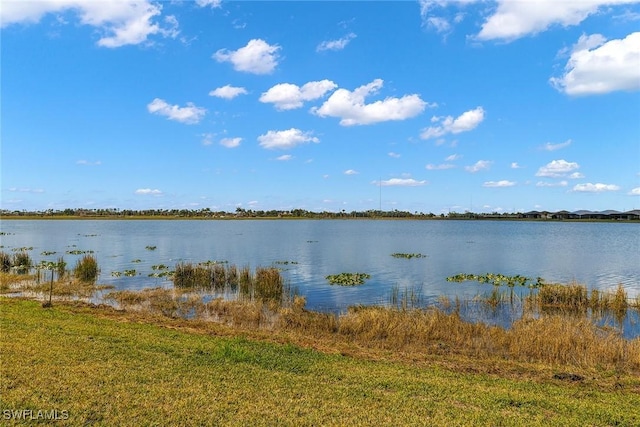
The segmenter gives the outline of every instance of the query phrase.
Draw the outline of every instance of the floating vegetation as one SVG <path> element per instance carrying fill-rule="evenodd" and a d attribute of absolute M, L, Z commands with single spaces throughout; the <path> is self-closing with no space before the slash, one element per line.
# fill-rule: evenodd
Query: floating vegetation
<path fill-rule="evenodd" d="M 169 269 L 168 265 L 160 264 L 158 265 L 153 265 L 151 266 L 152 270 L 165 270 Z"/>
<path fill-rule="evenodd" d="M 0 232 L 0 235 L 15 235 L 15 233 L 7 232 Z"/>
<path fill-rule="evenodd" d="M 507 286 L 512 288 L 516 286 L 526 286 L 530 288 L 537 288 L 542 286 L 545 284 L 543 279 L 539 277 L 534 281 L 533 279 L 520 275 L 510 276 L 499 274 L 488 273 L 484 275 L 466 274 L 463 273 L 448 277 L 445 279 L 450 282 L 476 281 L 480 283 L 484 283 L 491 284 L 495 286 Z"/>
<path fill-rule="evenodd" d="M 99 235 L 97 234 L 85 234 L 84 237 L 96 237 Z"/>
<path fill-rule="evenodd" d="M 21 252 L 30 251 L 34 249 L 33 247 L 19 247 L 21 248 L 16 248 L 10 249 L 14 252 Z"/>
<path fill-rule="evenodd" d="M 371 275 L 364 273 L 342 273 L 335 275 L 329 275 L 325 277 L 331 285 L 350 286 L 356 286 L 364 284 L 366 280 L 370 279 Z"/>
<path fill-rule="evenodd" d="M 140 263 L 143 261 L 140 259 L 135 259 L 130 262 L 134 263 Z"/>
<path fill-rule="evenodd" d="M 42 254 L 40 255 L 44 256 L 48 256 L 56 254 L 56 251 L 44 251 L 40 253 Z"/>
<path fill-rule="evenodd" d="M 288 264 L 294 265 L 299 263 L 296 261 L 274 261 L 274 264 L 279 265 L 290 265 Z"/>
<path fill-rule="evenodd" d="M 423 258 L 428 256 L 420 253 L 394 253 L 390 255 L 395 258 L 402 258 L 406 259 L 419 258 Z"/>
<path fill-rule="evenodd" d="M 156 249 L 158 247 L 156 246 L 147 245 L 145 248 L 146 249 L 152 251 Z"/>
<path fill-rule="evenodd" d="M 319 241 L 317 240 L 307 240 L 307 243 L 316 243 Z"/>
<path fill-rule="evenodd" d="M 198 263 L 199 266 L 207 267 L 215 265 L 224 264 L 228 264 L 228 261 L 226 260 L 209 260 L 202 262 Z"/>
<path fill-rule="evenodd" d="M 69 250 L 71 251 L 66 251 L 67 254 L 76 255 L 91 254 L 95 252 L 92 250 Z"/>
<path fill-rule="evenodd" d="M 116 277 L 120 277 L 122 276 L 122 272 L 118 271 L 112 271 L 111 274 L 111 276 Z"/>
<path fill-rule="evenodd" d="M 123 274 L 127 277 L 132 277 L 137 275 L 137 271 L 134 269 L 127 269 L 129 270 L 124 270 Z"/>
<path fill-rule="evenodd" d="M 167 270 L 166 271 L 156 272 L 148 274 L 148 277 L 160 278 L 165 277 L 170 277 L 174 275 L 175 273 L 175 271 L 171 271 Z"/>

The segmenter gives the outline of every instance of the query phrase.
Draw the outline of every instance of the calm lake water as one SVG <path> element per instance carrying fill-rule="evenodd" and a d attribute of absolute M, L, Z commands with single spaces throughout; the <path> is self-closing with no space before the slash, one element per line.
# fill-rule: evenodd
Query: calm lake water
<path fill-rule="evenodd" d="M 307 307 L 316 310 L 342 310 L 353 304 L 378 304 L 388 302 L 393 288 L 415 290 L 426 302 L 442 295 L 469 298 L 491 291 L 492 286 L 473 282 L 450 283 L 445 278 L 459 273 L 521 275 L 556 282 L 576 281 L 592 288 L 611 290 L 622 284 L 631 298 L 640 295 L 640 225 L 631 223 L 528 222 L 512 221 L 322 220 L 150 220 L 54 220 L 40 221 L 5 220 L 0 223 L 2 251 L 31 246 L 30 255 L 35 262 L 63 257 L 71 269 L 81 255 L 68 254 L 72 250 L 93 251 L 101 269 L 99 283 L 113 284 L 117 289 L 136 289 L 159 286 L 173 286 L 169 279 L 148 277 L 153 265 L 164 264 L 174 269 L 177 262 L 225 261 L 238 266 L 269 266 L 287 261 L 283 275 L 298 292 L 307 298 Z M 370 274 L 372 278 L 360 287 L 329 286 L 325 276 L 344 272 L 361 272 Z M 391 257 L 392 253 L 421 253 L 425 258 L 402 259 Z M 111 272 L 136 269 L 135 277 L 114 277 Z M 43 251 L 57 252 L 52 255 L 42 255 Z"/>

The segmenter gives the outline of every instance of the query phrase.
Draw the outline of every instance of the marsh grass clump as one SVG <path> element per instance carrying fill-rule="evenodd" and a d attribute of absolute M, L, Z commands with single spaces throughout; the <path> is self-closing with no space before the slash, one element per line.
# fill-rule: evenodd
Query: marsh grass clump
<path fill-rule="evenodd" d="M 77 262 L 74 268 L 73 273 L 74 277 L 83 282 L 95 282 L 99 273 L 98 262 L 94 255 L 85 255 L 79 260 Z"/>
<path fill-rule="evenodd" d="M 6 273 L 10 272 L 12 264 L 12 260 L 11 255 L 1 250 L 0 255 L 0 272 Z"/>
<path fill-rule="evenodd" d="M 152 314 L 173 318 L 185 318 L 192 317 L 196 312 L 198 307 L 202 305 L 202 299 L 199 295 L 174 289 L 152 288 L 136 292 L 127 290 L 112 292 L 106 295 L 106 298 L 115 301 L 122 307 L 126 309 L 143 310 Z"/>
<path fill-rule="evenodd" d="M 12 266 L 15 271 L 19 274 L 27 274 L 33 265 L 32 259 L 26 250 L 22 250 L 17 252 L 13 255 Z"/>
<path fill-rule="evenodd" d="M 284 289 L 284 281 L 278 269 L 273 267 L 268 267 L 266 268 L 257 268 L 256 271 L 254 285 L 254 297 L 263 300 L 276 302 L 280 302 L 283 297 Z"/>

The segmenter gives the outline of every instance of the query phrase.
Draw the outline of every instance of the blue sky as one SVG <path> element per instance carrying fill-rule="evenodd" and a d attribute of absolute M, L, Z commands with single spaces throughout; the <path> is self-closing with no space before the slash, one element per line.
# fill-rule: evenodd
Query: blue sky
<path fill-rule="evenodd" d="M 437 213 L 471 210 L 476 212 L 640 208 L 640 1 L 489 0 L 376 2 L 110 1 L 51 0 L 39 1 L 1 1 L 1 209 L 16 210 L 82 208 L 260 210 L 300 208 L 315 211 L 392 209 Z"/>

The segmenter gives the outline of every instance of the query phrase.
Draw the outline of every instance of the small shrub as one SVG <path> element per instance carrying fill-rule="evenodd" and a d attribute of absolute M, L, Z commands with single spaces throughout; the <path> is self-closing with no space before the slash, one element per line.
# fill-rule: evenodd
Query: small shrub
<path fill-rule="evenodd" d="M 79 260 L 77 262 L 73 272 L 75 277 L 79 280 L 85 282 L 94 282 L 97 278 L 99 272 L 98 265 L 96 258 L 92 255 L 85 255 Z"/>

